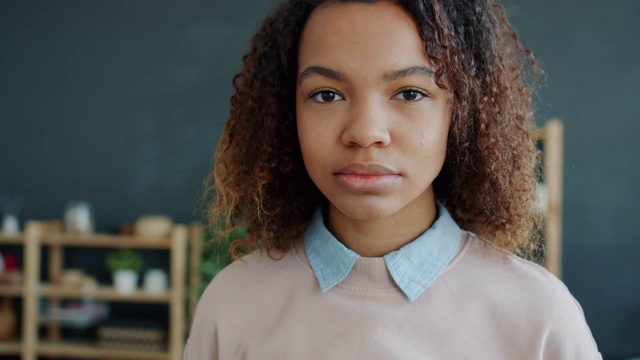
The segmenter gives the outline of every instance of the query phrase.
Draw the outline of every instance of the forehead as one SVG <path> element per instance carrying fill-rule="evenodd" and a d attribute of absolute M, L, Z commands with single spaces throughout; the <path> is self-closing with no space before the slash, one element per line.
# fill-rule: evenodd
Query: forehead
<path fill-rule="evenodd" d="M 298 71 L 305 67 L 317 65 L 336 67 L 349 66 L 372 69 L 378 67 L 391 70 L 400 66 L 429 64 L 424 49 L 424 43 L 418 31 L 417 25 L 412 15 L 399 5 L 390 1 L 381 1 L 369 4 L 357 2 L 335 3 L 320 7 L 311 14 L 303 30 L 298 53 Z"/>

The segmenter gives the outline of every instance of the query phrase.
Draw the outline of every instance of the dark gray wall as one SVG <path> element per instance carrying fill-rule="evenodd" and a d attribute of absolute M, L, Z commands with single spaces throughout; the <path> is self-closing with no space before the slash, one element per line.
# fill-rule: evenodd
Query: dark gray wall
<path fill-rule="evenodd" d="M 274 1 L 263 0 L 192 2 L 126 1 L 76 1 L 43 2 L 0 1 L 0 192 L 24 192 L 28 197 L 21 219 L 60 217 L 68 200 L 85 199 L 93 204 L 99 229 L 110 230 L 145 213 L 165 213 L 182 222 L 193 219 L 194 204 L 227 112 L 231 77 L 237 70 L 251 34 Z M 507 5 L 513 21 L 526 46 L 534 50 L 547 75 L 547 87 L 540 92 L 539 121 L 559 116 L 565 123 L 564 281 L 583 307 L 596 341 L 607 360 L 640 354 L 640 260 L 639 190 L 640 170 L 638 166 L 640 118 L 638 103 L 640 76 L 640 21 L 640 3 L 634 0 L 596 1 L 508 0 Z"/>
<path fill-rule="evenodd" d="M 233 6 L 228 2 L 90 1 L 2 1 L 0 5 L 0 122 L 0 192 L 25 192 L 28 199 L 21 218 L 61 217 L 67 200 L 84 199 L 91 202 L 96 216 L 98 229 L 110 229 L 144 214 L 169 214 L 179 221 L 190 221 L 202 181 L 209 168 L 211 156 L 228 109 L 232 75 L 239 69 L 240 60 L 258 20 L 270 6 L 268 1 L 257 1 L 250 7 Z"/>
<path fill-rule="evenodd" d="M 597 1 L 509 0 L 507 9 L 513 13 L 512 20 L 525 44 L 535 52 L 547 76 L 547 87 L 541 91 L 538 118 L 560 117 L 565 123 L 564 216 L 564 281 L 582 305 L 594 336 L 604 356 L 611 359 L 640 354 L 640 205 L 640 142 L 636 139 L 640 133 L 640 109 L 638 100 L 640 79 L 640 2 L 633 0 Z"/>

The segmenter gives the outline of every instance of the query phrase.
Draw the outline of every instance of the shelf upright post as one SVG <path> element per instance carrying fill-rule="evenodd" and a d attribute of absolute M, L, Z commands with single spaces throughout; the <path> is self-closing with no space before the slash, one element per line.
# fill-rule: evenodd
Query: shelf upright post
<path fill-rule="evenodd" d="M 24 274 L 25 278 L 24 301 L 24 318 L 22 332 L 23 341 L 21 354 L 22 360 L 35 360 L 36 358 L 38 343 L 38 312 L 39 290 L 40 262 L 40 250 L 41 252 L 40 239 L 42 234 L 41 223 L 34 221 L 30 221 L 26 223 L 24 240 L 25 242 L 26 261 Z"/>
<path fill-rule="evenodd" d="M 202 255 L 202 241 L 203 229 L 201 223 L 193 223 L 190 228 L 189 240 L 190 244 L 190 250 L 189 293 L 188 322 L 188 329 L 193 322 L 193 318 L 199 295 L 199 287 L 202 281 L 201 269 Z"/>
<path fill-rule="evenodd" d="M 49 284 L 57 286 L 61 284 L 61 273 L 63 268 L 64 258 L 62 244 L 56 243 L 49 246 Z M 48 340 L 53 342 L 61 340 L 60 327 L 55 323 L 50 323 L 48 329 Z M 60 308 L 60 301 L 57 299 L 49 299 L 49 308 Z"/>
<path fill-rule="evenodd" d="M 561 121 L 557 119 L 551 119 L 545 126 L 546 131 L 544 141 L 544 175 L 547 186 L 548 196 L 549 201 L 546 222 L 546 232 L 545 236 L 546 240 L 545 251 L 545 267 L 560 279 L 562 275 L 562 225 L 563 153 L 563 125 Z"/>
<path fill-rule="evenodd" d="M 182 352 L 184 340 L 185 306 L 184 298 L 185 290 L 185 263 L 186 249 L 188 234 L 186 226 L 182 225 L 176 225 L 171 234 L 170 282 L 171 286 L 170 312 L 169 327 L 169 347 L 170 359 L 175 360 L 180 360 L 182 357 Z"/>

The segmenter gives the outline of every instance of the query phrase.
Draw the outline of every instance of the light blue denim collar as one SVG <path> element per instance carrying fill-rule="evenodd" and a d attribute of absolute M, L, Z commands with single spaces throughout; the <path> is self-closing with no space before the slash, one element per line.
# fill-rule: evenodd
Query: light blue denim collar
<path fill-rule="evenodd" d="M 461 240 L 461 230 L 441 203 L 437 203 L 439 216 L 432 226 L 415 240 L 401 248 L 384 256 L 386 266 L 394 281 L 407 297 L 412 302 L 420 296 L 435 280 L 444 270 L 454 256 Z M 327 291 L 344 280 L 350 272 L 359 255 L 346 247 L 332 235 L 330 231 L 325 227 L 320 209 L 319 208 L 313 216 L 305 233 L 304 242 L 307 257 L 319 283 L 322 293 Z"/>

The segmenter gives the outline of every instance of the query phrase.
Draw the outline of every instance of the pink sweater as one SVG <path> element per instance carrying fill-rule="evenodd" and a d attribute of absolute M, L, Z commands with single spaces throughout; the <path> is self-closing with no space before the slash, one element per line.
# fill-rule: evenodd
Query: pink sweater
<path fill-rule="evenodd" d="M 303 242 L 298 240 L 294 249 L 275 261 L 263 253 L 256 252 L 228 266 L 210 284 L 200 300 L 184 355 L 184 360 L 227 359 L 451 359 L 576 359 L 585 360 L 601 358 L 579 305 L 562 282 L 539 266 L 506 253 L 464 231 L 458 252 L 441 276 L 414 302 L 410 302 L 394 283 L 382 258 L 359 258 L 345 280 L 323 294 L 306 257 Z"/>

